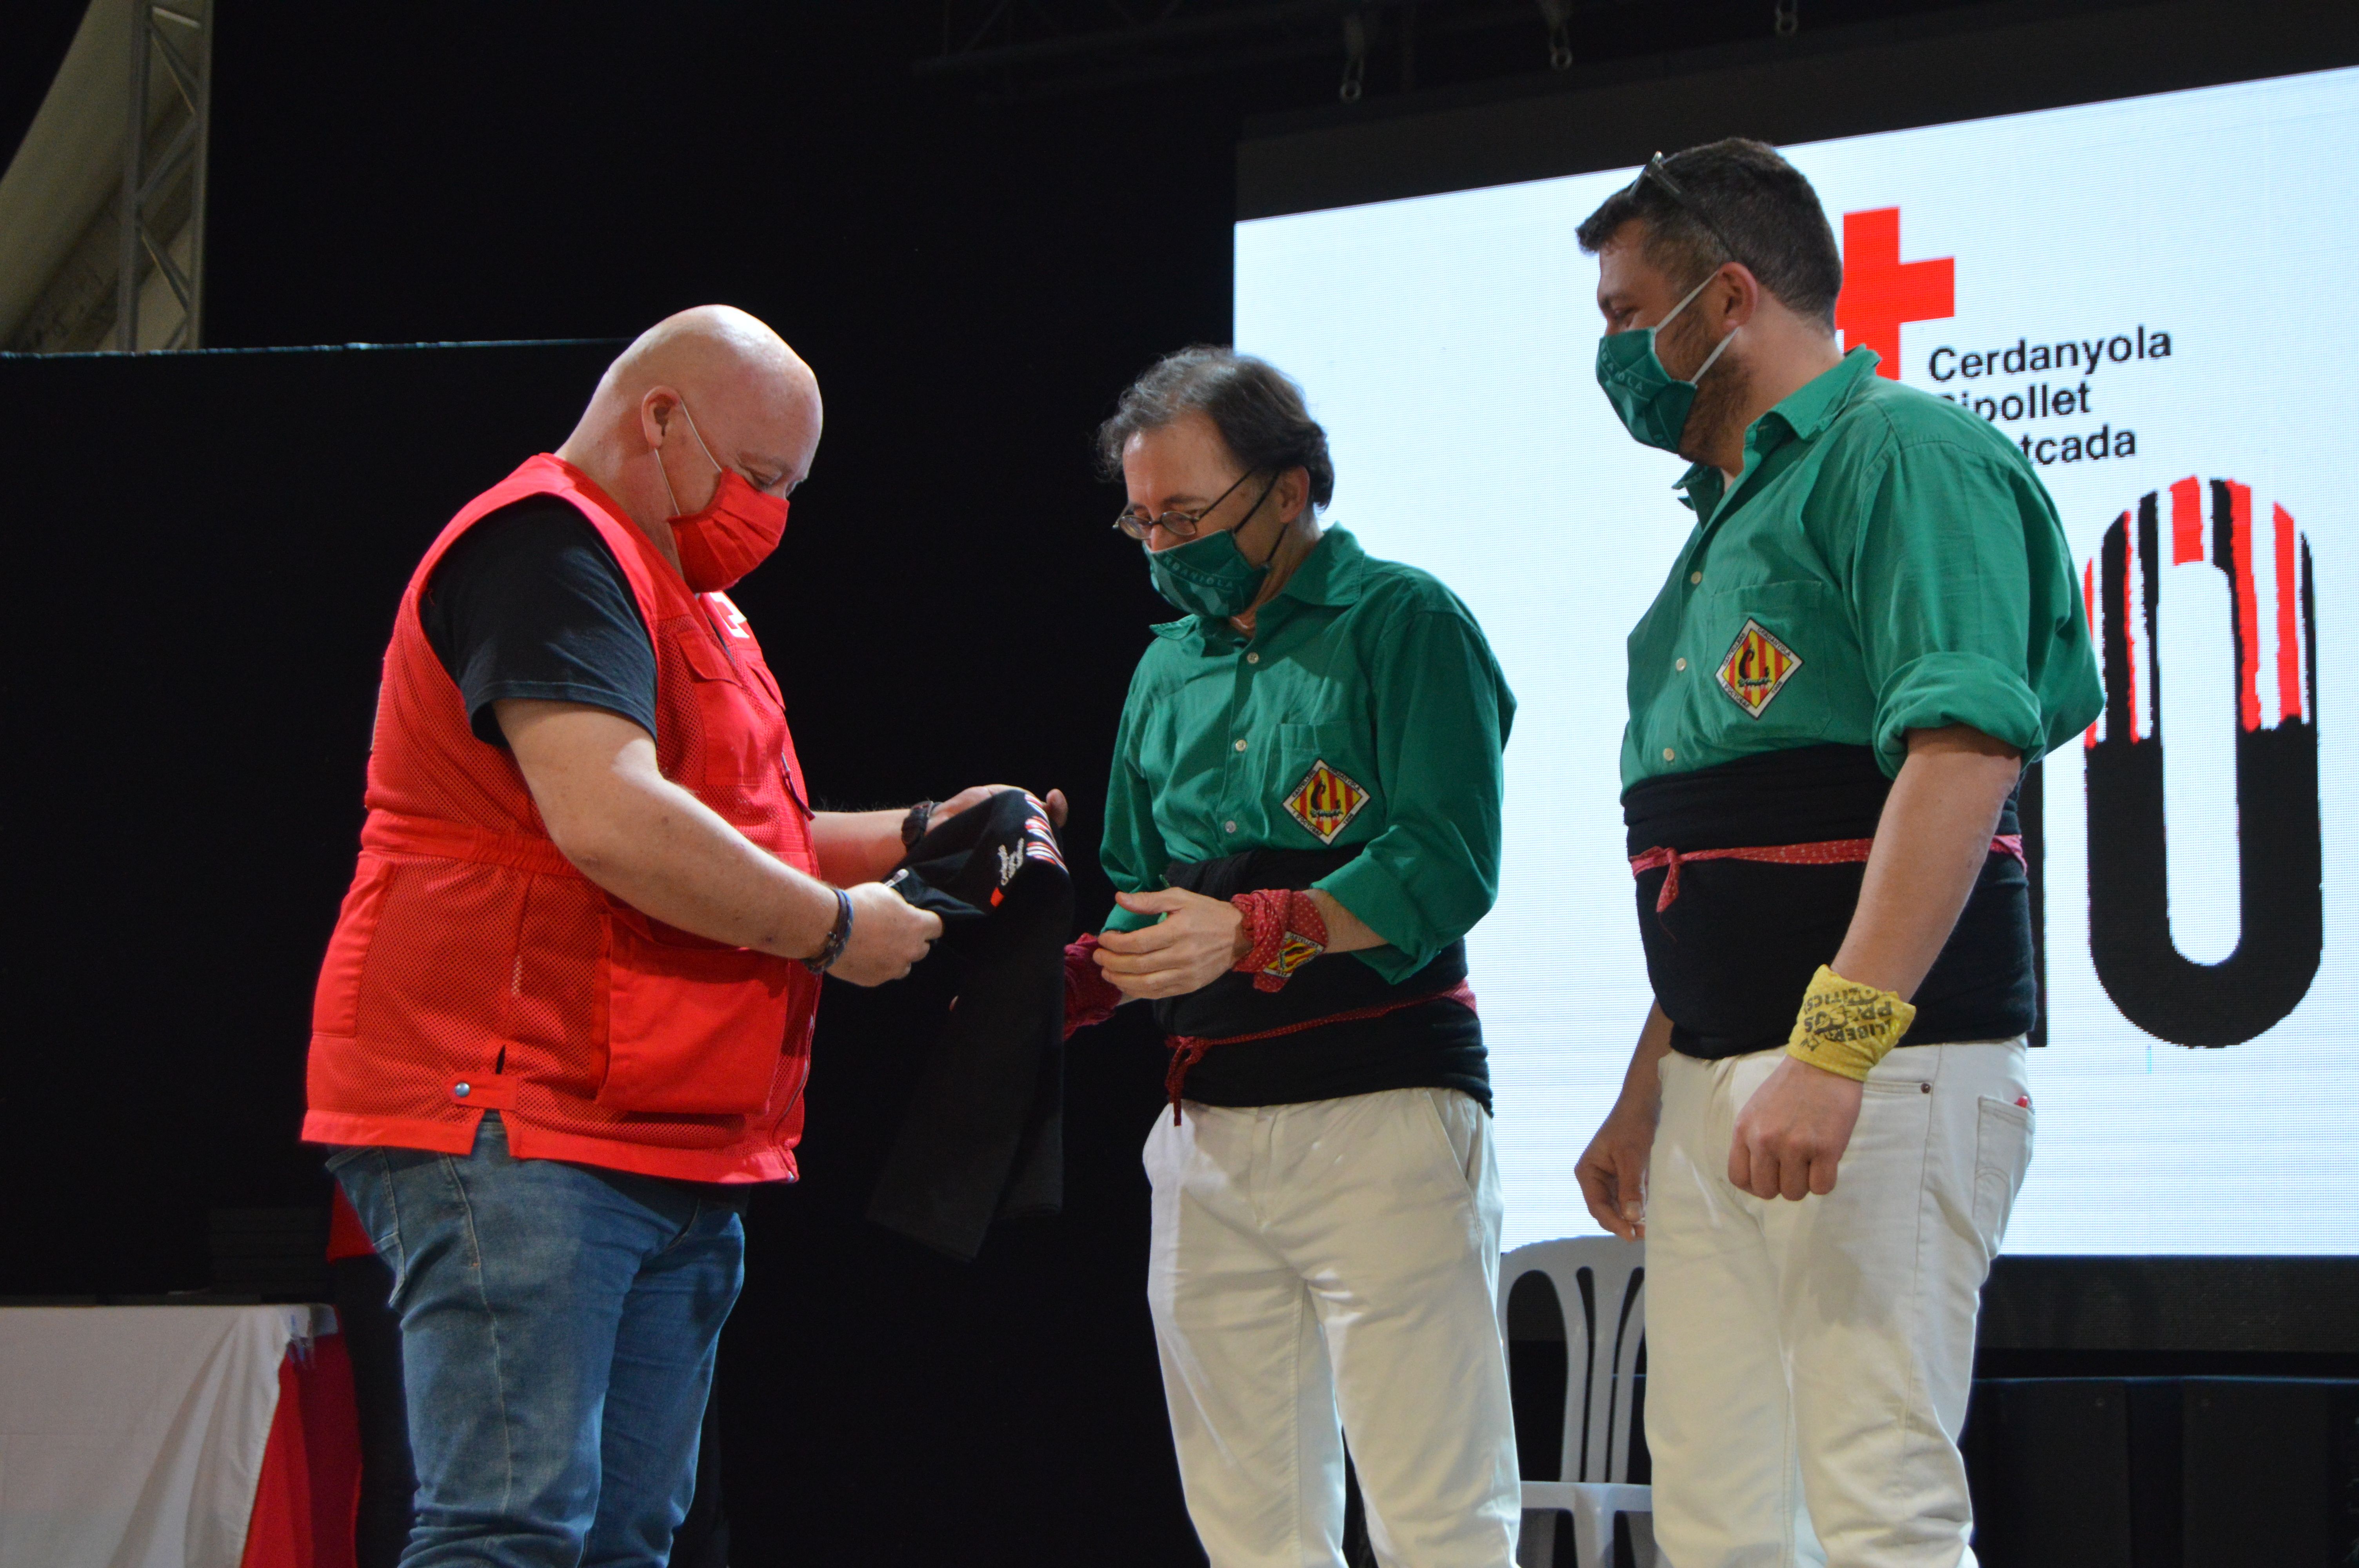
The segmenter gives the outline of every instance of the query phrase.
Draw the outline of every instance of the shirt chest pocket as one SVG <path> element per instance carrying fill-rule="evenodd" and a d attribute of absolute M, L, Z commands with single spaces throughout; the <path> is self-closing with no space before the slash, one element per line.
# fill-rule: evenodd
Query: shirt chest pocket
<path fill-rule="evenodd" d="M 681 657 L 697 734 L 681 738 L 685 743 L 678 760 L 681 783 L 756 782 L 775 775 L 781 763 L 765 699 L 724 650 L 691 621 L 675 625 L 671 638 Z"/>
<path fill-rule="evenodd" d="M 1280 840 L 1302 844 L 1301 834 L 1321 846 L 1364 840 L 1381 829 L 1385 815 L 1376 790 L 1371 741 L 1359 726 L 1347 722 L 1283 723 L 1277 726 L 1275 744 L 1261 771 L 1261 784 L 1272 798 L 1271 821 Z"/>
<path fill-rule="evenodd" d="M 1819 740 L 1827 731 L 1836 702 L 1855 685 L 1858 661 L 1847 612 L 1832 586 L 1816 581 L 1784 581 L 1719 590 L 1701 597 L 1681 639 L 1682 673 L 1689 682 L 1686 708 L 1700 735 L 1747 751 L 1771 749 L 1782 742 Z"/>

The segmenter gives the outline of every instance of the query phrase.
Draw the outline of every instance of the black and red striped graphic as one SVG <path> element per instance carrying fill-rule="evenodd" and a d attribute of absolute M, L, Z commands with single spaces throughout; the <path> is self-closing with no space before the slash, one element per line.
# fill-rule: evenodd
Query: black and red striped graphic
<path fill-rule="evenodd" d="M 2105 709 L 2084 737 L 2088 811 L 2090 942 L 2098 979 L 2126 1019 L 2159 1039 L 2190 1046 L 2225 1046 L 2253 1040 L 2289 1014 L 2308 990 L 2321 959 L 2322 917 L 2314 600 L 2309 543 L 2282 505 L 2256 524 L 2251 487 L 2233 480 L 2189 478 L 2147 495 L 2108 526 L 2097 555 L 2084 568 L 2084 590 L 2103 665 Z M 2170 935 L 2161 687 L 2165 675 L 2155 638 L 2169 568 L 2209 565 L 2228 578 L 2234 706 L 2226 735 L 2180 735 L 2171 745 L 2234 748 L 2236 808 L 2235 841 L 2219 848 L 2237 856 L 2241 921 L 2237 946 L 2219 963 L 2195 963 L 2178 950 Z"/>

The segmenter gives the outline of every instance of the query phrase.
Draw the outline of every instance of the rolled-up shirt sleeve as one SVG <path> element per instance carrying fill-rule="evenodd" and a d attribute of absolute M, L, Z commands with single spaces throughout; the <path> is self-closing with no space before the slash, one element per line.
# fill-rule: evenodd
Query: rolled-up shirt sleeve
<path fill-rule="evenodd" d="M 1473 926 L 1496 900 L 1502 835 L 1503 751 L 1514 715 L 1515 702 L 1479 630 L 1462 610 L 1418 604 L 1406 607 L 1381 642 L 1382 666 L 1373 672 L 1376 756 L 1386 824 L 1353 860 L 1315 883 L 1390 945 L 1353 955 L 1393 982 L 1408 978 Z"/>
<path fill-rule="evenodd" d="M 2031 535 L 2055 533 L 2052 509 L 2034 480 L 1965 447 L 1937 441 L 1912 444 L 1888 454 L 1860 524 L 1852 563 L 1850 594 L 1867 680 L 1875 696 L 1872 742 L 1884 773 L 1896 776 L 1907 756 L 1908 730 L 1966 724 L 2035 759 L 2047 749 L 2048 715 L 2032 682 Z"/>

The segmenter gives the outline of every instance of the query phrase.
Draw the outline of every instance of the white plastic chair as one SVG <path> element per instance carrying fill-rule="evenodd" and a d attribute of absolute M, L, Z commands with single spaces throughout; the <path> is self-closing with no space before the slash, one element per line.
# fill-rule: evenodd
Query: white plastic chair
<path fill-rule="evenodd" d="M 1531 1275 L 1542 1276 L 1553 1291 L 1567 1352 L 1567 1379 L 1557 1479 L 1523 1482 L 1524 1529 L 1516 1560 L 1521 1568 L 1614 1568 L 1615 1515 L 1632 1515 L 1625 1530 L 1639 1568 L 1654 1568 L 1650 1487 L 1628 1482 L 1636 1433 L 1636 1368 L 1643 1340 L 1644 1245 L 1603 1236 L 1541 1242 L 1519 1248 L 1502 1258 L 1499 1309 L 1511 1356 L 1516 1342 L 1510 1311 L 1516 1284 Z M 1556 1513 L 1571 1517 L 1574 1562 L 1556 1561 Z M 1523 1314 L 1534 1310 L 1528 1291 Z"/>

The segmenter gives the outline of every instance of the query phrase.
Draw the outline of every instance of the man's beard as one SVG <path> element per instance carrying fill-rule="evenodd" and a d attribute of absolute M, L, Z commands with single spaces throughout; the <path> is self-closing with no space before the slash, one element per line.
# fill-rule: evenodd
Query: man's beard
<path fill-rule="evenodd" d="M 1750 377 L 1745 366 L 1733 351 L 1722 353 L 1697 383 L 1697 393 L 1678 440 L 1678 454 L 1694 463 L 1710 461 L 1706 454 L 1728 425 L 1739 416 L 1748 398 Z M 1715 345 L 1708 343 L 1697 346 L 1698 362 L 1712 353 Z"/>

